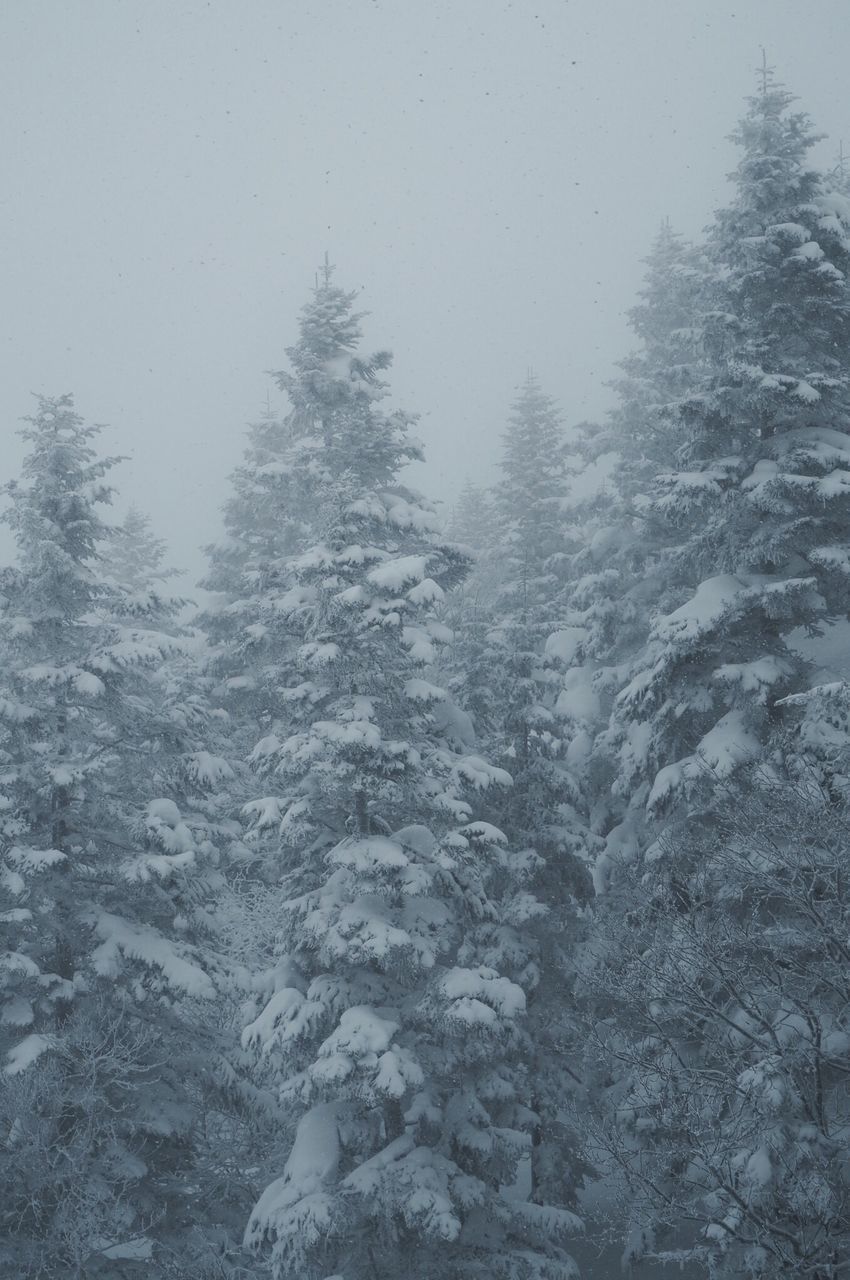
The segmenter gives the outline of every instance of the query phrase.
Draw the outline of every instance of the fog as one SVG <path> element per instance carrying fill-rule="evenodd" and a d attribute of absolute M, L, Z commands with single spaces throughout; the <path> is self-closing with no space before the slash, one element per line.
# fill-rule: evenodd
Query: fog
<path fill-rule="evenodd" d="M 0 480 L 15 475 L 21 452 L 14 432 L 34 393 L 74 392 L 80 414 L 108 425 L 103 447 L 129 457 L 118 472 L 119 512 L 130 499 L 148 511 L 190 582 L 204 570 L 200 545 L 218 536 L 228 474 L 240 456 L 244 423 L 260 411 L 272 386 L 264 371 L 282 367 L 317 265 L 328 250 L 342 285 L 361 290 L 369 342 L 394 349 L 393 400 L 419 413 L 429 458 L 414 482 L 448 502 L 467 473 L 489 477 L 512 388 L 532 365 L 571 423 L 602 413 L 610 398 L 605 383 L 630 342 L 625 316 L 641 280 L 641 260 L 662 217 L 695 236 L 723 197 L 735 150 L 727 140 L 766 46 L 768 58 L 831 140 L 820 145 L 826 163 L 850 125 L 846 86 L 847 0 L 820 0 L 807 17 L 791 0 L 750 0 L 736 8 L 702 0 L 539 0 L 506 4 L 490 0 L 253 0 L 246 4 L 176 0 L 33 0 L 1 9 L 4 208 L 0 390 L 4 446 Z"/>

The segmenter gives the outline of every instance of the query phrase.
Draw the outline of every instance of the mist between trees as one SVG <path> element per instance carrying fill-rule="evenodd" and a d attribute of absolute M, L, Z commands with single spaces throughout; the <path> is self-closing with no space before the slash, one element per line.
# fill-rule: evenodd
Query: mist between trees
<path fill-rule="evenodd" d="M 839 669 L 850 635 L 850 175 L 809 168 L 812 125 L 765 69 L 735 136 L 741 152 L 731 199 L 696 245 L 662 224 L 631 319 L 637 346 L 621 365 L 615 410 L 568 448 L 561 409 L 529 371 L 506 413 L 499 483 L 466 486 L 448 520 L 402 476 L 421 453 L 413 414 L 388 407 L 390 353 L 363 351 L 356 300 L 325 262 L 301 313 L 299 337 L 275 379 L 289 406 L 250 425 L 196 613 L 170 591 L 167 549 L 135 508 L 121 524 L 107 521 L 112 466 L 68 395 L 40 398 L 22 430 L 28 454 L 5 511 L 19 554 L 0 580 L 0 1273 L 11 1277 L 335 1280 L 555 1280 L 640 1272 L 680 1263 L 690 1275 L 838 1280 L 850 1273 L 850 834 L 847 807 L 850 688 Z M 822 672 L 825 639 L 839 670 Z"/>

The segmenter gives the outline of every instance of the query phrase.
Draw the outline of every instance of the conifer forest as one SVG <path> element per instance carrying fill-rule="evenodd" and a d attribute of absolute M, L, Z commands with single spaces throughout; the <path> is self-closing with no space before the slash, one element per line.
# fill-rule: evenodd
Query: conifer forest
<path fill-rule="evenodd" d="M 265 408 L 240 433 L 202 580 L 188 586 L 141 493 L 122 493 L 122 461 L 88 411 L 93 389 L 45 388 L 9 432 L 1 513 L 9 549 L 0 570 L 0 1276 L 15 1280 L 372 1280 L 850 1280 L 850 684 L 822 654 L 850 651 L 850 168 L 830 154 L 793 88 L 756 49 L 756 72 L 726 95 L 736 165 L 703 234 L 686 236 L 664 214 L 663 192 L 606 411 L 584 421 L 520 351 L 500 421 L 489 424 L 493 460 L 445 494 L 421 492 L 420 404 L 401 407 L 379 315 L 332 245 L 304 258 Z"/>

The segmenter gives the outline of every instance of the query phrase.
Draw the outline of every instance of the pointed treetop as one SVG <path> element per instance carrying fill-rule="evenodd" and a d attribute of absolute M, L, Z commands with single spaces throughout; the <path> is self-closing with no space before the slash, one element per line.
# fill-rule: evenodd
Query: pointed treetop
<path fill-rule="evenodd" d="M 694 248 L 673 226 L 668 216 L 661 221 L 649 254 L 643 260 L 647 268 L 643 283 L 638 291 L 638 303 L 627 312 L 631 327 L 647 350 L 659 354 L 669 352 L 672 335 L 688 328 L 693 316 L 694 298 L 699 272 L 698 255 Z M 631 356 L 620 366 L 626 368 L 632 364 Z"/>
<path fill-rule="evenodd" d="M 364 466 L 374 482 L 380 473 L 388 483 L 408 461 L 421 459 L 421 446 L 407 433 L 416 417 L 399 410 L 385 412 L 377 404 L 389 394 L 386 380 L 381 375 L 392 363 L 391 353 L 385 350 L 366 354 L 361 349 L 363 313 L 354 311 L 357 291 L 347 292 L 331 282 L 332 264 L 326 259 L 323 279 L 301 311 L 298 341 L 286 351 L 291 369 L 273 373 L 278 385 L 289 397 L 292 410 L 285 421 L 304 447 L 312 440 L 312 462 L 336 477 L 348 470 L 365 475 Z"/>
<path fill-rule="evenodd" d="M 747 119 L 777 120 L 781 117 L 789 105 L 797 100 L 796 95 L 790 92 L 776 77 L 775 68 L 767 62 L 765 50 L 762 48 L 762 63 L 756 69 L 757 92 L 747 98 L 749 108 Z M 808 123 L 808 117 L 803 113 L 793 119 L 802 118 Z M 735 142 L 742 140 L 733 133 L 732 138 Z"/>
<path fill-rule="evenodd" d="M 312 296 L 302 308 L 299 326 L 299 341 L 296 347 L 287 350 L 287 355 L 298 368 L 306 359 L 308 363 L 321 362 L 354 350 L 361 339 L 360 322 L 365 313 L 353 311 L 357 291 L 347 292 L 331 283 L 334 267 L 326 256 L 321 272 L 316 274 Z"/>
<path fill-rule="evenodd" d="M 753 225 L 748 232 L 743 226 L 736 226 L 735 236 L 760 233 L 765 224 L 781 220 L 793 212 L 793 208 L 808 203 L 817 189 L 819 177 L 807 163 L 808 151 L 823 135 L 815 132 L 809 117 L 805 112 L 788 110 L 797 98 L 774 78 L 773 69 L 766 65 L 758 71 L 761 82 L 759 92 L 747 99 L 747 111 L 729 138 L 744 150 L 738 166 L 730 176 L 738 191 L 737 214 L 754 217 Z"/>
<path fill-rule="evenodd" d="M 759 73 L 761 77 L 761 87 L 762 95 L 766 96 L 767 92 L 773 76 L 773 69 L 767 65 L 766 50 L 762 46 L 762 63 L 759 69 Z"/>
<path fill-rule="evenodd" d="M 666 215 L 661 220 L 651 251 L 642 261 L 652 266 L 660 259 L 665 259 L 672 253 L 678 256 L 681 252 L 684 243 L 682 235 L 674 229 L 670 217 Z"/>
<path fill-rule="evenodd" d="M 681 254 L 684 243 L 682 235 L 675 230 L 668 214 L 661 219 L 650 253 L 642 261 L 649 264 L 651 268 L 661 261 L 665 260 L 672 255 L 678 258 Z"/>
<path fill-rule="evenodd" d="M 152 528 L 149 516 L 132 503 L 122 523 L 108 527 L 108 549 L 106 557 L 107 576 L 123 588 L 138 592 L 151 591 L 159 584 L 176 575 L 177 569 L 162 567 L 168 550 L 165 541 L 157 537 Z"/>
<path fill-rule="evenodd" d="M 840 138 L 834 165 L 827 175 L 829 185 L 831 189 L 845 195 L 850 194 L 850 159 L 843 139 Z"/>
<path fill-rule="evenodd" d="M 95 556 L 95 546 L 105 527 L 95 513 L 96 505 L 111 502 L 112 488 L 103 478 L 121 457 L 98 457 L 91 442 L 102 430 L 99 426 L 86 423 L 75 411 L 73 395 L 68 394 L 57 397 L 37 396 L 37 413 L 25 418 L 19 433 L 29 446 L 22 468 L 24 484 L 13 481 L 3 487 L 12 500 L 12 505 L 0 518 L 12 528 L 23 559 L 34 556 L 43 563 L 46 543 L 61 544 L 76 563 L 81 564 Z M 36 523 L 42 529 L 41 536 L 35 536 Z"/>

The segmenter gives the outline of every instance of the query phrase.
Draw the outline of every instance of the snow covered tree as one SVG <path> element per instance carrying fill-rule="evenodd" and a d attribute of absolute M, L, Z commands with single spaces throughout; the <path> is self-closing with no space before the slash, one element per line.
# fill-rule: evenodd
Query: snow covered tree
<path fill-rule="evenodd" d="M 493 607 L 503 571 L 500 552 L 501 548 L 502 528 L 492 489 L 476 483 L 467 477 L 450 514 L 446 527 L 447 536 L 473 553 L 473 561 L 467 576 L 453 594 L 453 614 L 462 619 L 464 626 L 475 626 L 477 620 Z"/>
<path fill-rule="evenodd" d="M 564 622 L 564 594 L 575 549 L 574 532 L 565 510 L 569 481 L 569 468 L 560 411 L 530 372 L 518 392 L 503 439 L 501 477 L 491 497 L 489 561 L 494 565 L 493 588 L 480 611 L 454 611 L 450 621 L 461 634 L 452 649 L 450 687 L 472 714 L 477 735 L 491 757 L 511 772 L 515 784 L 495 797 L 489 813 L 512 844 L 540 861 L 532 889 L 547 908 L 547 916 L 535 932 L 535 960 L 541 976 L 530 999 L 528 1027 L 533 1051 L 530 1067 L 535 1086 L 534 1105 L 542 1120 L 535 1129 L 530 1171 L 532 1198 L 544 1200 L 554 1180 L 575 1186 L 582 1174 L 574 1155 L 577 1144 L 566 1122 L 567 1094 L 579 1082 L 570 1065 L 579 1057 L 571 1011 L 571 954 L 580 931 L 575 899 L 585 901 L 590 894 L 588 833 L 584 813 L 582 766 L 586 757 L 588 707 L 583 670 L 571 670 L 579 631 Z"/>
<path fill-rule="evenodd" d="M 566 555 L 564 522 L 562 510 L 567 482 L 566 451 L 561 414 L 554 400 L 543 391 L 536 376 L 529 371 L 512 406 L 507 429 L 502 435 L 501 478 L 495 490 L 496 509 L 505 526 L 512 591 L 520 609 L 548 606 L 557 595 Z"/>
<path fill-rule="evenodd" d="M 150 590 L 153 584 L 164 582 L 175 576 L 176 570 L 162 567 L 166 554 L 166 544 L 153 533 L 148 516 L 132 504 L 121 524 L 109 526 L 107 533 L 107 575 L 119 589 L 141 592 Z"/>
<path fill-rule="evenodd" d="M 43 399 L 22 432 L 29 446 L 22 482 L 9 485 L 6 518 L 17 540 L 19 567 L 5 573 L 0 628 L 2 664 L 0 707 L 0 878 L 5 896 L 0 981 L 0 1242 L 1 1265 L 20 1276 L 91 1276 L 135 1257 L 164 1274 L 181 1274 L 170 1258 L 185 1252 L 196 1221 L 215 1219 L 185 1194 L 199 1170 L 190 1138 L 214 1112 L 216 1046 L 202 1015 L 217 992 L 204 908 L 220 883 L 212 843 L 184 819 L 173 797 L 180 789 L 173 745 L 164 746 L 175 725 L 160 709 L 161 692 L 155 680 L 174 638 L 129 615 L 126 600 L 100 573 L 99 555 L 109 536 L 97 509 L 111 497 L 106 478 L 114 460 L 98 458 L 92 445 L 98 430 L 83 423 L 66 397 Z"/>
<path fill-rule="evenodd" d="M 323 486 L 352 468 L 355 473 L 367 460 L 377 476 L 388 475 L 397 453 L 408 461 L 418 456 L 418 444 L 397 438 L 407 422 L 404 415 L 382 414 L 379 430 L 370 418 L 371 394 L 390 358 L 385 351 L 368 357 L 356 351 L 361 317 L 352 309 L 355 297 L 332 284 L 332 269 L 326 262 L 321 283 L 302 315 L 298 345 L 286 351 L 292 368 L 274 376 L 290 399 L 290 411 L 283 420 L 269 410 L 250 430 L 244 461 L 233 476 L 234 492 L 224 509 L 229 541 L 210 548 L 211 572 L 204 584 L 217 594 L 201 621 L 213 650 L 211 669 L 215 688 L 231 718 L 230 735 L 234 766 L 288 709 L 280 693 L 289 686 L 295 658 L 285 619 L 288 558 L 312 544 Z M 242 777 L 235 791 L 240 804 L 248 800 L 248 786 Z"/>
<path fill-rule="evenodd" d="M 679 433 L 679 445 L 646 493 L 645 506 L 659 539 L 655 579 L 643 584 L 648 642 L 630 659 L 627 683 L 620 682 L 609 729 L 600 741 L 598 759 L 611 761 L 611 772 L 603 776 L 622 806 L 609 837 L 610 850 L 646 850 L 666 823 L 684 818 L 717 779 L 731 776 L 744 762 L 777 750 L 791 769 L 795 752 L 779 744 L 790 722 L 783 697 L 807 688 L 810 666 L 793 637 L 846 615 L 848 607 L 845 536 L 850 488 L 850 371 L 847 360 L 850 296 L 848 292 L 850 207 L 845 198 L 828 190 L 806 161 L 814 136 L 806 117 L 790 109 L 793 99 L 767 73 L 735 137 L 743 150 L 733 203 L 718 215 L 707 245 L 713 273 L 709 303 L 698 317 L 702 358 L 690 389 L 664 410 Z"/>
<path fill-rule="evenodd" d="M 280 658 L 261 618 L 269 592 L 273 592 L 280 563 L 304 542 L 308 525 L 312 488 L 310 456 L 301 452 L 290 422 L 282 422 L 269 403 L 267 411 L 248 428 L 248 440 L 243 460 L 232 476 L 233 492 L 223 508 L 227 540 L 207 548 L 211 569 L 202 584 L 213 596 L 198 620 L 208 644 L 207 669 L 210 697 L 228 718 L 222 726 L 226 752 L 233 771 L 232 804 L 235 813 L 250 794 L 250 781 L 246 778 L 243 763 L 258 735 L 268 726 L 277 706 L 276 690 L 281 681 Z"/>
<path fill-rule="evenodd" d="M 467 476 L 453 505 L 447 523 L 447 531 L 454 540 L 471 548 L 479 558 L 493 552 L 498 541 L 499 526 L 491 489 Z"/>
<path fill-rule="evenodd" d="M 564 508 L 568 483 L 568 466 L 560 412 L 530 372 L 517 395 L 503 439 L 500 481 L 479 503 L 475 489 L 468 485 L 450 530 L 459 537 L 468 532 L 486 545 L 480 567 L 473 567 L 471 601 L 465 584 L 451 598 L 447 615 L 458 633 L 448 667 L 449 683 L 472 713 L 479 740 L 514 774 L 514 785 L 505 797 L 501 822 L 512 841 L 540 846 L 542 851 L 574 849 L 580 841 L 574 807 L 578 790 L 564 759 L 570 733 L 560 715 L 564 654 L 571 649 L 570 632 L 563 630 L 563 594 L 573 548 Z M 469 545 L 482 557 L 474 540 Z"/>
<path fill-rule="evenodd" d="M 664 220 L 645 261 L 646 272 L 636 305 L 628 311 L 629 324 L 640 345 L 618 364 L 621 374 L 612 383 L 618 402 L 602 424 L 585 426 L 582 452 L 592 457 L 612 449 L 620 459 L 612 475 L 612 494 L 629 503 L 653 481 L 659 470 L 666 470 L 683 442 L 676 409 L 681 399 L 691 391 L 702 370 L 702 314 L 711 307 L 713 274 L 704 247 L 691 245 Z M 637 519 L 638 511 L 629 511 Z"/>
<path fill-rule="evenodd" d="M 107 525 L 100 569 L 108 590 L 102 614 L 130 644 L 146 636 L 151 650 L 162 649 L 162 661 L 147 673 L 146 719 L 138 714 L 133 731 L 146 745 L 145 784 L 151 794 L 165 793 L 185 810 L 196 834 L 204 828 L 211 837 L 228 842 L 235 830 L 228 820 L 235 773 L 229 759 L 232 721 L 213 696 L 212 684 L 205 671 L 208 655 L 203 636 L 196 628 L 181 624 L 180 618 L 191 601 L 171 594 L 165 586 L 177 571 L 164 566 L 166 544 L 152 533 L 148 516 L 132 506 L 121 525 Z M 137 781 L 140 776 L 138 763 L 128 754 L 127 761 Z"/>
<path fill-rule="evenodd" d="M 850 834 L 847 810 L 820 788 L 813 774 L 791 783 L 751 770 L 721 792 L 725 817 L 710 830 L 696 828 L 669 852 L 698 868 L 689 885 L 689 902 L 656 898 L 642 875 L 629 874 L 630 911 L 618 918 L 609 913 L 593 944 L 609 961 L 596 969 L 591 983 L 602 984 L 609 1015 L 593 1031 L 606 1074 L 613 1060 L 622 1067 L 615 1100 L 593 1140 L 629 1188 L 631 1212 L 625 1262 L 649 1258 L 700 1262 L 717 1277 L 838 1277 L 850 1255 L 850 1176 L 848 1172 L 848 957 Z"/>
<path fill-rule="evenodd" d="M 580 813 L 580 788 L 567 756 L 576 725 L 569 707 L 577 708 L 564 689 L 564 675 L 574 653 L 576 632 L 564 626 L 564 593 L 574 548 L 564 509 L 568 481 L 566 449 L 560 413 L 553 399 L 543 392 L 536 377 L 529 373 L 515 400 L 504 437 L 500 479 L 493 494 L 501 529 L 499 552 L 502 579 L 488 629 L 484 663 L 499 721 L 492 727 L 488 743 L 514 775 L 514 785 L 506 795 L 500 821 L 512 841 L 532 847 L 548 861 L 551 872 L 557 864 L 564 873 L 574 854 L 585 846 Z M 580 879 L 577 868 L 573 868 L 573 881 Z"/>
<path fill-rule="evenodd" d="M 494 507 L 502 529 L 499 547 L 501 578 L 484 650 L 484 665 L 499 713 L 495 731 L 487 740 L 496 760 L 510 770 L 515 783 L 492 811 L 511 843 L 541 860 L 532 886 L 549 913 L 537 937 L 540 980 L 530 999 L 529 1027 L 533 1049 L 532 1072 L 536 1087 L 534 1106 L 544 1119 L 535 1131 L 531 1164 L 532 1196 L 542 1200 L 555 1177 L 574 1185 L 583 1171 L 573 1155 L 577 1144 L 565 1117 L 569 1094 L 577 1082 L 574 1067 L 578 1054 L 569 992 L 573 950 L 580 932 L 575 903 L 589 897 L 588 863 L 591 843 L 587 828 L 582 770 L 588 710 L 581 686 L 583 671 L 573 669 L 578 632 L 565 621 L 565 588 L 571 576 L 576 541 L 566 509 L 570 469 L 560 410 L 531 371 L 517 393 L 502 440 L 501 475 L 494 492 Z"/>
<path fill-rule="evenodd" d="M 667 549 L 681 541 L 679 531 L 668 527 L 652 506 L 652 493 L 658 473 L 668 469 L 687 439 L 678 415 L 681 398 L 693 388 L 704 370 L 701 317 L 712 304 L 710 272 L 703 251 L 688 244 L 664 221 L 648 258 L 645 281 L 629 319 L 640 345 L 620 365 L 623 374 L 612 383 L 619 400 L 602 424 L 583 424 L 579 429 L 581 457 L 591 467 L 608 458 L 606 483 L 592 500 L 582 503 L 573 518 L 580 523 L 581 537 L 573 555 L 561 613 L 572 640 L 563 703 L 580 721 L 572 752 L 584 775 L 595 845 L 600 835 L 607 836 L 609 848 L 596 865 L 597 883 L 605 884 L 611 856 L 619 849 L 623 805 L 611 783 L 616 781 L 605 738 L 593 740 L 605 727 L 627 670 L 644 652 L 653 615 L 680 603 L 666 558 Z"/>
<path fill-rule="evenodd" d="M 493 667 L 489 635 L 492 628 L 497 594 L 502 577 L 501 532 L 492 491 L 467 478 L 446 525 L 446 535 L 467 552 L 471 559 L 470 571 L 447 596 L 441 611 L 442 618 L 452 632 L 452 641 L 438 653 L 434 676 L 459 701 L 470 718 L 467 734 L 469 743 L 479 740 L 492 749 L 494 732 L 501 719 L 498 684 Z"/>
<path fill-rule="evenodd" d="M 263 1072 L 293 1109 L 296 1125 L 286 1165 L 258 1201 L 246 1237 L 257 1250 L 269 1243 L 274 1273 L 279 1277 L 444 1276 L 567 1277 L 574 1273 L 561 1241 L 578 1225 L 571 1211 L 506 1195 L 528 1155 L 535 1123 L 524 1012 L 536 975 L 528 927 L 542 910 L 526 887 L 538 864 L 535 855 L 513 853 L 482 810 L 490 793 L 511 783 L 509 776 L 462 746 L 457 711 L 444 691 L 425 678 L 440 646 L 451 638 L 434 610 L 467 570 L 466 555 L 440 538 L 434 510 L 399 481 L 399 470 L 420 451 L 409 435 L 411 415 L 382 409 L 388 355 L 361 359 L 352 296 L 334 287 L 327 272 L 302 314 L 301 339 L 290 355 L 295 373 L 280 377 L 293 402 L 293 418 L 314 446 L 322 478 L 318 538 L 312 547 L 288 558 L 264 616 L 296 661 L 283 695 L 287 711 L 255 747 L 253 763 L 272 791 L 246 807 L 257 827 L 279 832 L 279 866 L 288 898 L 282 908 L 280 954 L 245 1036 Z"/>
<path fill-rule="evenodd" d="M 735 137 L 743 149 L 732 205 L 718 215 L 706 246 L 689 334 L 694 353 L 665 384 L 661 413 L 669 455 L 626 448 L 623 491 L 647 536 L 632 591 L 615 582 L 608 603 L 636 602 L 632 615 L 624 609 L 626 645 L 601 649 L 597 687 L 612 699 L 610 722 L 594 744 L 595 783 L 607 849 L 597 868 L 599 887 L 619 889 L 596 913 L 597 969 L 587 978 L 586 1005 L 604 1043 L 599 1082 L 612 1152 L 652 1202 L 657 1222 L 683 1247 L 682 1220 L 701 1216 L 714 1243 L 700 1246 L 710 1263 L 724 1240 L 730 1245 L 728 1268 L 798 1275 L 778 1241 L 790 1229 L 804 1256 L 818 1233 L 816 1204 L 843 1194 L 833 1165 L 831 1192 L 813 1182 L 804 1145 L 796 1153 L 790 1118 L 770 1116 L 760 1097 L 764 1059 L 745 1059 L 737 1033 L 736 999 L 762 1010 L 765 1045 L 786 979 L 779 950 L 798 930 L 795 901 L 748 876 L 742 833 L 727 830 L 729 805 L 744 809 L 755 760 L 773 777 L 804 788 L 811 774 L 830 794 L 836 765 L 846 774 L 845 699 L 836 689 L 810 691 L 812 667 L 799 638 L 846 617 L 849 602 L 844 564 L 850 478 L 848 233 L 850 207 L 807 164 L 812 128 L 767 72 Z M 663 1248 L 651 1218 L 637 1210 L 633 1252 Z M 785 1181 L 775 1200 L 753 1180 L 765 1171 L 765 1142 Z M 617 1025 L 626 1000 L 637 1010 L 625 1042 Z M 604 618 L 601 595 L 590 586 L 585 604 Z M 610 558 L 621 573 L 621 546 L 614 540 Z M 779 879 L 792 876 L 791 846 Z M 814 1275 L 829 1256 L 817 1246 Z M 830 1227 L 841 1239 L 841 1212 Z M 570 603 L 580 605 L 581 581 Z"/>

